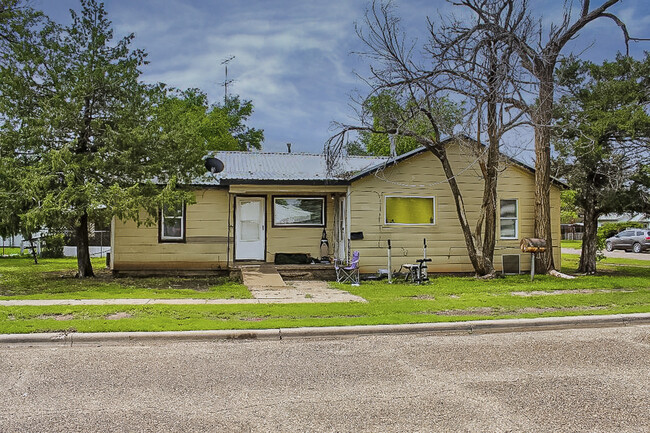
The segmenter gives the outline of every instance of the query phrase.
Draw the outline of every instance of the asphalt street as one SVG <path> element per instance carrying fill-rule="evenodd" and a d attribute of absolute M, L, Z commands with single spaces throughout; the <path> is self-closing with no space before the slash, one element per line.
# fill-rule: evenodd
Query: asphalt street
<path fill-rule="evenodd" d="M 475 335 L 433 336 L 422 334 L 360 336 L 347 338 L 187 342 L 169 342 L 151 345 L 100 346 L 95 345 L 0 345 L 0 432 L 64 432 L 113 431 L 174 432 L 178 431 L 261 432 L 275 431 L 356 432 L 477 432 L 646 432 L 650 431 L 650 325 L 624 327 Z"/>

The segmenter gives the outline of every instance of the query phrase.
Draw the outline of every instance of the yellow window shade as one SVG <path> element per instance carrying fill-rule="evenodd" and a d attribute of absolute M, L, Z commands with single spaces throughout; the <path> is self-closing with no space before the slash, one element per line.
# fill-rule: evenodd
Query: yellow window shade
<path fill-rule="evenodd" d="M 434 197 L 386 197 L 386 218 L 385 222 L 388 224 L 434 224 Z"/>

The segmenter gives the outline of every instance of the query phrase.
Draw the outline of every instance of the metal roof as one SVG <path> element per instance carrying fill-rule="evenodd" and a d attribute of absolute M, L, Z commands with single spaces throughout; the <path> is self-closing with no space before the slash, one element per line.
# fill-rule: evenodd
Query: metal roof
<path fill-rule="evenodd" d="M 348 184 L 387 166 L 396 164 L 406 159 L 427 151 L 426 147 L 420 147 L 393 158 L 378 156 L 342 156 L 337 163 L 337 167 L 334 172 L 328 174 L 326 159 L 325 154 L 296 153 L 288 153 L 225 151 L 216 152 L 212 155 L 224 162 L 224 169 L 221 173 L 213 174 L 207 173 L 195 181 L 194 185 L 207 185 L 214 186 L 236 184 Z M 516 159 L 502 154 L 506 159 L 531 173 L 535 172 L 534 168 Z M 566 188 L 567 184 L 560 180 L 552 177 L 551 181 L 561 188 Z M 452 141 L 455 137 L 451 137 L 442 141 L 446 144 Z M 464 138 L 475 141 L 468 137 Z"/>
<path fill-rule="evenodd" d="M 211 155 L 224 162 L 224 170 L 220 173 L 213 175 L 208 173 L 195 181 L 196 185 L 223 185 L 239 183 L 307 183 L 311 184 L 340 183 L 347 183 L 349 179 L 358 173 L 381 164 L 390 159 L 386 157 L 346 156 L 341 158 L 334 173 L 327 173 L 326 159 L 324 154 L 293 153 L 247 152 L 220 151 Z"/>
<path fill-rule="evenodd" d="M 405 153 L 392 158 L 386 158 L 375 166 L 371 166 L 353 175 L 348 179 L 351 181 L 355 181 L 383 167 L 396 164 L 406 159 L 428 151 L 428 149 L 422 146 Z M 501 152 L 499 153 L 510 162 L 534 174 L 535 172 L 535 168 L 515 158 L 508 156 Z M 551 176 L 551 181 L 561 188 L 568 188 L 567 184 L 561 180 Z M 443 140 L 442 143 L 446 145 L 453 141 L 457 137 L 450 137 Z M 461 137 L 466 140 L 470 140 L 476 143 L 476 142 L 473 138 L 466 136 Z M 481 146 L 487 146 L 481 143 L 480 143 Z"/>
<path fill-rule="evenodd" d="M 650 216 L 642 213 L 625 213 L 623 214 L 612 213 L 600 216 L 598 219 L 601 222 L 613 221 L 618 222 L 639 222 L 644 223 L 650 221 Z"/>

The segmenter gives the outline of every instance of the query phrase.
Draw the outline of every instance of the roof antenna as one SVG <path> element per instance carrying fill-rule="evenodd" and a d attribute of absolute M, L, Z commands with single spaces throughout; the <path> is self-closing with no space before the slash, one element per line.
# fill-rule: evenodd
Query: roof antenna
<path fill-rule="evenodd" d="M 396 158 L 396 150 L 395 135 L 399 134 L 399 130 L 398 127 L 395 134 L 389 134 L 390 148 L 390 157 L 392 158 Z"/>
<path fill-rule="evenodd" d="M 225 78 L 223 83 L 224 89 L 224 104 L 226 104 L 227 100 L 228 89 L 228 85 L 232 83 L 235 80 L 228 80 L 228 66 L 229 62 L 233 60 L 236 57 L 233 55 L 228 58 L 223 60 L 220 64 L 225 65 Z"/>

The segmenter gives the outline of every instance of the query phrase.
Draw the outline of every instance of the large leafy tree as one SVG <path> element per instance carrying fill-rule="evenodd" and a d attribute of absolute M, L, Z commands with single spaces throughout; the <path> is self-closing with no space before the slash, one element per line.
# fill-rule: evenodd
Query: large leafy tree
<path fill-rule="evenodd" d="M 11 45 L 24 38 L 31 33 L 35 25 L 42 20 L 42 14 L 27 6 L 23 0 L 0 0 L 0 53 L 5 54 L 11 51 Z"/>
<path fill-rule="evenodd" d="M 78 276 L 85 277 L 93 275 L 88 248 L 88 221 L 108 220 L 113 215 L 152 224 L 161 206 L 178 206 L 184 201 L 192 203 L 193 194 L 176 186 L 188 183 L 203 172 L 202 159 L 209 150 L 238 149 L 244 146 L 258 147 L 263 137 L 262 131 L 248 129 L 242 124 L 252 109 L 250 102 L 233 99 L 220 106 L 209 107 L 204 93 L 193 90 L 181 92 L 159 85 L 147 85 L 140 81 L 141 69 L 146 63 L 146 52 L 131 48 L 133 33 L 116 41 L 103 4 L 93 0 L 81 0 L 80 12 L 71 11 L 72 24 L 62 27 L 52 24 L 39 27 L 37 41 L 17 41 L 10 44 L 13 62 L 3 62 L 1 86 L 3 123 L 0 139 L 0 155 L 20 163 L 13 192 L 30 199 L 31 206 L 20 214 L 21 225 L 74 229 L 78 249 Z"/>
<path fill-rule="evenodd" d="M 570 59 L 563 61 L 557 72 L 557 81 L 560 89 L 566 92 L 559 100 L 555 109 L 556 124 L 555 133 L 556 148 L 559 154 L 556 163 L 560 171 L 568 180 L 575 193 L 575 202 L 582 211 L 584 219 L 584 233 L 579 271 L 586 273 L 596 273 L 597 241 L 597 220 L 600 215 L 611 212 L 650 211 L 647 174 L 650 161 L 650 116 L 647 111 L 650 104 L 650 53 L 642 61 L 620 55 L 613 62 L 605 62 L 601 65 Z"/>
<path fill-rule="evenodd" d="M 21 219 L 20 215 L 39 204 L 26 194 L 21 181 L 24 175 L 23 169 L 33 159 L 23 146 L 12 147 L 16 140 L 16 129 L 21 126 L 11 114 L 16 114 L 20 117 L 27 116 L 38 116 L 35 101 L 36 92 L 29 91 L 24 85 L 25 79 L 31 79 L 34 84 L 39 81 L 33 79 L 38 69 L 34 60 L 42 55 L 37 47 L 55 31 L 55 26 L 41 13 L 31 8 L 23 0 L 0 0 L 0 114 L 0 121 L 3 131 L 0 143 L 0 236 L 5 237 L 22 233 L 25 239 L 31 240 L 31 235 L 41 227 Z M 21 72 L 21 76 L 16 75 L 17 70 Z"/>
<path fill-rule="evenodd" d="M 403 123 L 411 129 L 418 129 L 418 123 L 423 124 L 426 120 L 421 116 L 412 119 L 404 114 L 408 111 L 402 107 L 395 92 L 384 90 L 378 94 L 368 97 L 362 105 L 363 115 L 370 117 L 369 123 L 375 132 L 363 130 L 359 132 L 359 142 L 368 155 L 389 156 L 393 150 L 397 156 L 420 147 L 416 140 L 411 137 L 407 137 L 396 134 L 389 136 L 386 132 L 395 125 Z"/>

